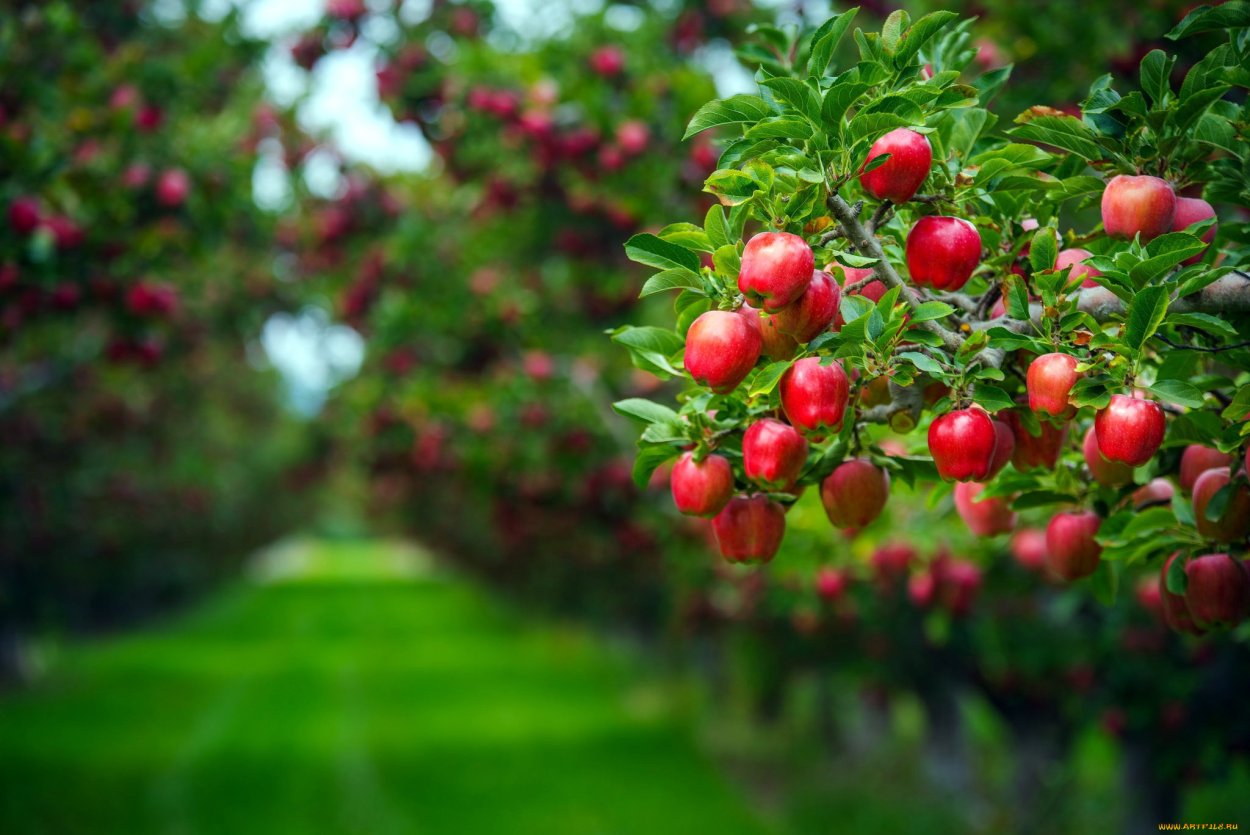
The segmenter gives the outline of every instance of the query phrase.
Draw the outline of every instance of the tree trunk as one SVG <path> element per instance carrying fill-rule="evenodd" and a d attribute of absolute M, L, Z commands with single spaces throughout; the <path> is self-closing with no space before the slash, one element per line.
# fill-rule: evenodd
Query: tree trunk
<path fill-rule="evenodd" d="M 1131 736 L 1125 738 L 1122 749 L 1122 783 L 1126 806 L 1123 833 L 1157 832 L 1159 824 L 1179 822 L 1180 797 L 1174 782 L 1161 777 L 1156 767 L 1154 752 L 1147 739 Z"/>

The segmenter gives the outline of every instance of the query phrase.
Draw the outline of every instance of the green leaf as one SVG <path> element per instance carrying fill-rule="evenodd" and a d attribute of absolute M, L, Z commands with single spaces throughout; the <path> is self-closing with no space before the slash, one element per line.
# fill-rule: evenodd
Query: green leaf
<path fill-rule="evenodd" d="M 850 26 L 859 8 L 855 7 L 825 22 L 814 34 L 811 41 L 811 49 L 808 65 L 808 75 L 815 77 L 824 76 L 838 44 Z"/>
<path fill-rule="evenodd" d="M 906 351 L 898 354 L 898 358 L 906 360 L 910 362 L 919 370 L 934 377 L 941 378 L 945 375 L 945 371 L 943 367 L 937 360 L 923 353 L 912 351 Z"/>
<path fill-rule="evenodd" d="M 1156 107 L 1160 107 L 1171 91 L 1169 80 L 1170 72 L 1175 62 L 1175 57 L 1170 62 L 1167 55 L 1162 50 L 1153 49 L 1142 60 L 1140 64 L 1140 81 L 1143 92 L 1150 96 Z"/>
<path fill-rule="evenodd" d="M 1185 561 L 1182 557 L 1178 556 L 1171 561 L 1168 566 L 1165 580 L 1166 590 L 1175 595 L 1184 595 L 1187 588 L 1187 574 L 1185 570 Z"/>
<path fill-rule="evenodd" d="M 612 408 L 619 414 L 640 420 L 647 423 L 678 421 L 678 414 L 671 409 L 660 404 L 641 398 L 630 398 L 613 403 Z"/>
<path fill-rule="evenodd" d="M 714 204 L 709 208 L 704 220 L 704 228 L 713 247 L 713 252 L 723 247 L 733 244 L 734 240 L 725 217 L 724 209 L 719 204 Z"/>
<path fill-rule="evenodd" d="M 702 278 L 697 274 L 685 269 L 673 269 L 657 273 L 647 280 L 639 294 L 640 298 L 672 290 L 690 290 L 706 295 Z"/>
<path fill-rule="evenodd" d="M 1117 597 L 1121 567 L 1119 562 L 1110 560 L 1101 560 L 1091 578 L 1092 591 L 1096 599 L 1104 606 L 1114 606 Z"/>
<path fill-rule="evenodd" d="M 1232 1 L 1214 6 L 1200 6 L 1185 16 L 1166 36 L 1169 40 L 1178 40 L 1182 38 L 1206 32 L 1235 30 L 1250 27 L 1250 4 L 1241 0 Z"/>
<path fill-rule="evenodd" d="M 1125 334 L 1125 343 L 1135 352 L 1140 352 L 1145 343 L 1157 330 L 1166 314 L 1169 302 L 1168 289 L 1160 286 L 1151 286 L 1142 289 L 1133 299 L 1130 307 Z"/>
<path fill-rule="evenodd" d="M 772 114 L 773 110 L 763 99 L 756 95 L 738 94 L 722 100 L 714 100 L 702 106 L 692 118 L 683 137 L 683 140 L 711 128 L 728 124 L 755 123 Z"/>
<path fill-rule="evenodd" d="M 815 124 L 820 124 L 821 104 L 816 92 L 806 83 L 797 79 L 785 77 L 766 78 L 758 83 L 769 91 L 791 111 L 803 116 Z"/>
<path fill-rule="evenodd" d="M 1071 503 L 1074 499 L 1072 495 L 1049 490 L 1037 490 L 1023 493 L 1010 503 L 1014 510 L 1022 510 Z"/>
<path fill-rule="evenodd" d="M 675 223 L 666 227 L 657 234 L 664 241 L 677 244 L 693 251 L 712 253 L 714 249 L 709 238 L 702 228 L 690 223 Z"/>
<path fill-rule="evenodd" d="M 978 382 L 973 393 L 973 400 L 991 413 L 1011 408 L 1015 405 L 1011 397 L 1000 387 Z"/>
<path fill-rule="evenodd" d="M 1023 279 L 1019 275 L 1012 274 L 1008 276 L 1007 285 L 1006 309 L 1010 318 L 1021 321 L 1031 320 L 1031 314 L 1027 288 Z"/>
<path fill-rule="evenodd" d="M 1204 404 L 1202 393 L 1192 384 L 1178 380 L 1162 380 L 1149 387 L 1149 391 L 1155 394 L 1162 400 L 1184 406 L 1188 408 L 1201 408 Z"/>
<path fill-rule="evenodd" d="M 1035 272 L 1053 269 L 1058 253 L 1056 230 L 1048 225 L 1038 229 L 1031 240 L 1029 257 L 1031 266 Z"/>
<path fill-rule="evenodd" d="M 764 139 L 779 139 L 792 144 L 799 143 L 813 136 L 814 128 L 810 122 L 792 117 L 778 117 L 763 121 L 749 128 L 744 134 L 747 139 L 755 140 Z"/>
<path fill-rule="evenodd" d="M 1207 522 L 1220 522 L 1226 513 L 1235 485 L 1229 483 L 1222 486 L 1210 499 L 1203 513 Z"/>
<path fill-rule="evenodd" d="M 684 247 L 664 240 L 652 234 L 644 233 L 633 236 L 625 244 L 627 256 L 634 261 L 661 270 L 684 269 L 697 273 L 700 267 L 700 262 L 698 256 Z"/>
<path fill-rule="evenodd" d="M 648 484 L 652 475 L 657 468 L 680 453 L 680 448 L 669 444 L 649 444 L 641 446 L 633 464 L 632 476 L 634 483 L 640 489 L 644 489 Z"/>
<path fill-rule="evenodd" d="M 955 313 L 955 307 L 940 301 L 929 301 L 921 304 L 908 312 L 912 322 L 920 322 L 941 319 Z"/>
<path fill-rule="evenodd" d="M 870 88 L 869 84 L 851 81 L 839 81 L 834 83 L 826 93 L 821 107 L 821 120 L 826 130 L 839 136 L 842 131 L 842 120 L 851 106 Z"/>
<path fill-rule="evenodd" d="M 721 169 L 710 175 L 705 182 L 704 190 L 715 195 L 725 203 L 732 206 L 744 203 L 754 197 L 757 192 L 761 191 L 761 184 L 754 178 L 745 172 L 731 169 Z"/>
<path fill-rule="evenodd" d="M 777 385 L 781 378 L 791 365 L 791 361 L 773 362 L 764 367 L 755 375 L 749 390 L 749 396 L 753 397 L 770 393 Z"/>
<path fill-rule="evenodd" d="M 900 69 L 906 67 L 925 45 L 947 25 L 958 18 L 958 14 L 952 11 L 936 11 L 922 17 L 911 26 L 902 37 L 894 51 L 894 66 Z"/>
<path fill-rule="evenodd" d="M 1202 313 L 1171 313 L 1166 318 L 1166 324 L 1174 326 L 1193 327 L 1215 335 L 1235 338 L 1239 336 L 1238 331 L 1228 322 L 1214 315 Z"/>
<path fill-rule="evenodd" d="M 1018 127 L 1009 131 L 1010 135 L 1060 148 L 1090 161 L 1100 159 L 1105 155 L 1096 141 L 1093 131 L 1081 121 L 1072 116 L 1050 112 L 1040 113 L 1035 109 L 1020 114 L 1016 120 Z"/>
<path fill-rule="evenodd" d="M 1206 248 L 1206 244 L 1197 237 L 1187 232 L 1172 232 L 1160 236 L 1151 241 L 1146 247 L 1146 258 L 1130 269 L 1129 276 L 1134 286 L 1140 287 L 1165 274 L 1186 259 L 1201 252 Z"/>
<path fill-rule="evenodd" d="M 681 371 L 672 364 L 670 357 L 680 351 L 684 345 L 684 340 L 671 330 L 648 326 L 643 327 L 623 326 L 612 333 L 612 340 L 627 348 L 636 367 L 662 375 L 680 376 Z"/>

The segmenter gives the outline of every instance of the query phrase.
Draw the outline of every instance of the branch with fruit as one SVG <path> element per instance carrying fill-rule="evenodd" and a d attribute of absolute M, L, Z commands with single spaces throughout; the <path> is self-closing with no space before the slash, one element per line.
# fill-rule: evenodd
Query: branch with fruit
<path fill-rule="evenodd" d="M 634 473 L 640 482 L 673 457 L 672 492 L 682 513 L 710 517 L 723 555 L 732 562 L 769 562 L 780 549 L 788 506 L 814 485 L 834 527 L 858 529 L 872 523 L 889 499 L 891 477 L 910 484 L 957 482 L 955 508 L 967 520 L 993 502 L 1007 513 L 1052 507 L 1047 550 L 1051 573 L 1069 581 L 1091 576 L 1102 597 L 1114 595 L 1122 573 L 1155 561 L 1168 594 L 1185 594 L 1187 569 L 1214 554 L 1244 550 L 1250 530 L 1250 486 L 1243 468 L 1250 411 L 1250 280 L 1241 248 L 1250 225 L 1215 211 L 1250 204 L 1249 152 L 1238 136 L 1245 119 L 1246 22 L 1205 7 L 1187 16 L 1168 37 L 1228 30 L 1231 38 L 1191 68 L 1177 90 L 1171 82 L 1174 59 L 1155 49 L 1140 62 L 1140 89 L 1121 94 L 1106 75 L 1094 82 L 1078 116 L 1038 105 L 1001 131 L 989 106 L 1011 69 L 972 73 L 969 23 L 946 11 L 913 20 L 897 11 L 879 32 L 852 31 L 853 9 L 788 44 L 793 61 L 759 63 L 759 93 L 712 101 L 695 113 L 685 135 L 721 132 L 721 157 L 703 189 L 717 198 L 700 225 L 686 222 L 632 238 L 625 247 L 630 258 L 656 270 L 641 295 L 677 291 L 675 328 L 622 326 L 611 333 L 643 371 L 686 382 L 675 409 L 637 398 L 615 404 L 618 411 L 644 424 Z M 1169 473 L 1179 447 L 1212 466 L 1168 504 L 1138 512 L 1136 498 Z M 1200 617 L 1201 628 L 1241 621 L 1250 609 L 1250 575 L 1236 558 L 1222 617 Z M 835 65 L 848 34 L 858 57 Z M 905 437 L 924 429 L 924 448 Z"/>

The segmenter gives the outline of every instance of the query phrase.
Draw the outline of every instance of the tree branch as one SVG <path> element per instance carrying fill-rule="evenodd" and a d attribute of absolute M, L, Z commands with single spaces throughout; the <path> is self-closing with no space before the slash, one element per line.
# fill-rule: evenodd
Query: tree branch
<path fill-rule="evenodd" d="M 1169 306 L 1169 312 L 1183 313 L 1234 314 L 1250 314 L 1250 274 L 1243 272 L 1235 272 L 1221 278 L 1194 294 L 1175 301 Z M 1081 311 L 1091 314 L 1097 321 L 1104 321 L 1114 316 L 1123 315 L 1126 310 L 1125 303 L 1107 289 L 1100 287 L 1081 289 L 1078 307 Z"/>

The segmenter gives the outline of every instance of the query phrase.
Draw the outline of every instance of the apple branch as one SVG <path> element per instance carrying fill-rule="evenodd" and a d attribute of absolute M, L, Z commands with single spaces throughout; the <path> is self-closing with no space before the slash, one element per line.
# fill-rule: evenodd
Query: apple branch
<path fill-rule="evenodd" d="M 1250 274 L 1240 271 L 1224 276 L 1193 295 L 1173 301 L 1169 307 L 1169 311 L 1178 313 L 1239 314 L 1250 314 Z M 1125 314 L 1126 307 L 1123 301 L 1103 287 L 1093 287 L 1081 290 L 1078 305 L 1079 310 L 1091 314 L 1098 322 Z"/>

